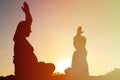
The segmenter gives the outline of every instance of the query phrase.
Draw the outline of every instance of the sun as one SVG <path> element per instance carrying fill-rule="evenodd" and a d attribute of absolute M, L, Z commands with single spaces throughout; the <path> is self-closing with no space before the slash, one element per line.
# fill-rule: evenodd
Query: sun
<path fill-rule="evenodd" d="M 65 59 L 61 61 L 59 61 L 57 62 L 55 72 L 65 73 L 64 72 L 64 70 L 71 66 L 71 60 L 69 59 Z"/>

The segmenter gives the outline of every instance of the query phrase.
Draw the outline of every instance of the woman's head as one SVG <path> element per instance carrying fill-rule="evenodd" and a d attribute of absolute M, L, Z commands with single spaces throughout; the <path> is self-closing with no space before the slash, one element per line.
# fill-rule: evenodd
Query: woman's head
<path fill-rule="evenodd" d="M 31 26 L 28 26 L 26 22 L 27 21 L 21 21 L 18 25 L 16 29 L 15 35 L 14 36 L 14 40 L 17 38 L 25 37 L 29 37 L 31 30 Z"/>

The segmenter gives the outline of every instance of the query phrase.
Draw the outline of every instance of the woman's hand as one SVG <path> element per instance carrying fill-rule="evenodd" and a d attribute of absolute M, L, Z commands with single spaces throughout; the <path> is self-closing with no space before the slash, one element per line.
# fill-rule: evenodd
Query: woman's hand
<path fill-rule="evenodd" d="M 26 21 L 28 26 L 31 26 L 32 22 L 32 17 L 30 12 L 29 7 L 27 3 L 28 2 L 24 2 L 22 7 L 21 7 L 23 11 L 25 14 L 25 21 Z"/>
<path fill-rule="evenodd" d="M 29 7 L 27 3 L 28 2 L 24 2 L 22 8 L 21 6 L 22 10 L 26 13 L 29 12 Z"/>

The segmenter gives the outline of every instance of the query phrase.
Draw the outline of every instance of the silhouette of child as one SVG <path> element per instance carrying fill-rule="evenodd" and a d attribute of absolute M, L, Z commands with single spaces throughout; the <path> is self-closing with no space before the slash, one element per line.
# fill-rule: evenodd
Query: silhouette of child
<path fill-rule="evenodd" d="M 79 80 L 81 78 L 85 79 L 86 78 L 87 78 L 89 74 L 88 70 L 87 59 L 86 61 L 87 51 L 85 47 L 86 43 L 86 38 L 80 34 L 82 34 L 83 33 L 81 25 L 80 27 L 78 27 L 77 33 L 75 37 L 74 38 L 74 42 L 73 43 L 76 50 L 73 55 L 72 60 L 72 72 L 74 76 L 74 78 L 75 80 Z"/>
<path fill-rule="evenodd" d="M 73 52 L 72 63 L 72 67 L 71 68 L 67 68 L 65 71 L 66 75 L 66 80 L 87 80 L 89 75 L 87 62 L 86 58 L 87 54 L 87 51 L 85 47 L 86 43 L 86 38 L 80 34 L 82 34 L 83 33 L 81 25 L 80 27 L 78 27 L 77 33 L 75 37 L 72 39 L 74 39 L 73 44 L 74 44 L 74 48 L 76 49 L 74 53 Z"/>

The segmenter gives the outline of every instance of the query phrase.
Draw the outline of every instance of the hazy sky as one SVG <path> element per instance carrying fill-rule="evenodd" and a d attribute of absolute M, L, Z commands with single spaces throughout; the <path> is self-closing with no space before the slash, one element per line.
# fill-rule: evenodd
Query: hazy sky
<path fill-rule="evenodd" d="M 70 66 L 71 61 L 73 53 L 75 50 L 73 46 L 73 37 L 75 36 L 77 28 L 81 25 L 82 26 L 84 31 L 83 35 L 86 36 L 87 40 L 86 48 L 88 53 L 87 58 L 89 69 L 90 75 L 101 75 L 106 73 L 114 69 L 115 68 L 120 68 L 120 15 L 120 0 L 26 0 L 28 2 L 33 19 L 32 29 L 32 33 L 28 39 L 33 46 L 35 51 L 34 51 L 39 61 L 51 62 L 55 64 L 57 69 L 55 71 L 59 71 L 58 67 L 60 67 L 62 63 L 66 63 L 66 67 Z M 14 74 L 13 55 L 13 49 L 14 43 L 12 39 L 15 31 L 15 29 L 19 21 L 24 20 L 24 14 L 21 9 L 22 4 L 25 0 L 0 0 L 0 75 L 5 75 Z"/>

